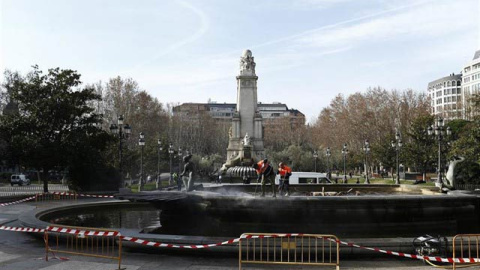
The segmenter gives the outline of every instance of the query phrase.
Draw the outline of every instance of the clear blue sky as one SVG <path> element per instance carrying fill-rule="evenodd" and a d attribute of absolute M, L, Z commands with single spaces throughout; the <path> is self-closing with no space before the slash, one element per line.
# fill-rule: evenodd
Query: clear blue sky
<path fill-rule="evenodd" d="M 251 49 L 255 58 L 258 80 L 258 96 L 260 102 L 282 102 L 305 113 L 310 122 L 339 92 L 345 95 L 364 90 L 370 86 L 380 86 L 390 89 L 413 89 L 425 92 L 428 82 L 461 70 L 464 65 L 472 60 L 475 51 L 480 48 L 480 0 L 249 0 L 235 1 L 213 0 L 141 0 L 137 1 L 105 0 L 0 0 L 1 16 L 0 24 L 1 40 L 0 67 L 27 73 L 35 63 L 45 70 L 54 67 L 75 69 L 81 74 L 83 83 L 93 83 L 117 76 L 130 77 L 137 81 L 142 88 L 163 102 L 205 102 L 209 99 L 219 102 L 236 102 L 236 80 L 239 58 L 244 49 Z"/>

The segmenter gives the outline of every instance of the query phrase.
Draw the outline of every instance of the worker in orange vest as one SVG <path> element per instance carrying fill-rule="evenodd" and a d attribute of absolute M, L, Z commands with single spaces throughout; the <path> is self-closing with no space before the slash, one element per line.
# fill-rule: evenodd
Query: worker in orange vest
<path fill-rule="evenodd" d="M 291 176 L 292 172 L 291 168 L 287 166 L 282 162 L 279 163 L 278 174 L 280 174 L 280 179 L 279 194 L 282 195 L 289 196 L 289 177 Z"/>
<path fill-rule="evenodd" d="M 271 165 L 269 164 L 268 159 L 265 159 L 260 161 L 253 166 L 256 170 L 258 178 L 257 179 L 257 184 L 259 179 L 261 179 L 262 190 L 261 197 L 265 197 L 265 188 L 267 180 L 271 183 L 272 187 L 273 198 L 274 197 L 276 197 L 275 180 L 275 176 L 274 171 Z"/>

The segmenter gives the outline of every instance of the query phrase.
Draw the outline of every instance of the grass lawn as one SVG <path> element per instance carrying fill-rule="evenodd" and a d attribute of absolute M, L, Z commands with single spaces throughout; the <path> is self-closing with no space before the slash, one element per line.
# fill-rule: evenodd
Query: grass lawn
<path fill-rule="evenodd" d="M 144 191 L 151 191 L 156 190 L 156 183 L 154 182 L 144 183 Z M 133 184 L 135 185 L 131 185 L 130 188 L 134 193 L 137 192 L 138 192 L 138 184 Z M 162 181 L 162 188 L 168 186 L 168 181 Z"/>
<path fill-rule="evenodd" d="M 373 184 L 395 184 L 395 181 L 391 178 L 373 178 L 375 179 L 370 179 L 370 183 Z M 412 184 L 416 181 L 408 180 L 400 180 L 400 184 L 409 185 L 414 185 Z M 419 184 L 419 186 L 435 186 L 435 183 L 430 181 L 427 182 L 423 184 Z M 360 183 L 362 183 L 365 181 L 364 178 L 360 178 Z"/>

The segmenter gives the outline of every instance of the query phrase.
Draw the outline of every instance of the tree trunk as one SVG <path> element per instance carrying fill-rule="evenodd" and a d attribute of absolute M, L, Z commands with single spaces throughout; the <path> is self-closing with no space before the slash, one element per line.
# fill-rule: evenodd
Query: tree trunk
<path fill-rule="evenodd" d="M 45 169 L 44 167 L 42 175 L 43 185 L 43 191 L 44 193 L 48 193 L 49 192 L 48 189 L 48 169 Z"/>

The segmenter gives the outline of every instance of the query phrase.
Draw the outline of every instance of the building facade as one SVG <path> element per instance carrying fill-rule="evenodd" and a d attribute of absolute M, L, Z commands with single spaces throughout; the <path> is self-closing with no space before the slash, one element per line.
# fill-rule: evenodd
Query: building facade
<path fill-rule="evenodd" d="M 207 112 L 213 119 L 220 120 L 231 121 L 232 118 L 236 110 L 236 103 L 220 103 L 210 102 L 208 103 L 184 103 L 173 108 L 173 113 L 179 115 L 194 117 Z M 265 124 L 275 123 L 275 120 L 282 119 L 288 117 L 293 125 L 305 125 L 305 115 L 297 109 L 289 109 L 287 105 L 279 102 L 269 103 L 261 103 L 257 103 L 257 110 L 264 120 Z"/>
<path fill-rule="evenodd" d="M 470 119 L 479 113 L 472 111 L 469 102 L 470 97 L 474 94 L 480 94 L 480 50 L 477 50 L 474 55 L 473 60 L 464 67 L 462 71 L 463 73 L 462 80 L 463 78 L 463 94 L 462 101 L 464 105 L 462 112 L 462 117 L 465 119 Z"/>
<path fill-rule="evenodd" d="M 462 118 L 464 99 L 462 93 L 462 74 L 455 74 L 453 73 L 448 76 L 433 81 L 428 84 L 428 94 L 430 98 L 431 102 L 431 112 L 433 115 L 440 116 L 445 119 L 448 120 L 458 119 Z"/>

